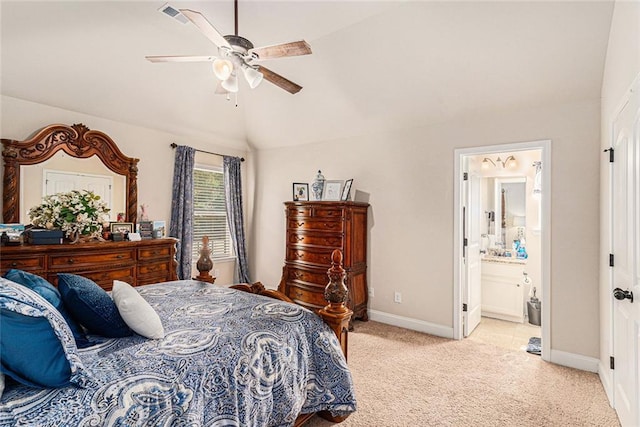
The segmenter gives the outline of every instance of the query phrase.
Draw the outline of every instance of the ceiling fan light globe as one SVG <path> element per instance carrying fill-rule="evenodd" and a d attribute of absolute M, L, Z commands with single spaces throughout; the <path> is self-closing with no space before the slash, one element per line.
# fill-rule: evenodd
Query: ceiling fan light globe
<path fill-rule="evenodd" d="M 262 73 L 251 67 L 243 67 L 244 76 L 251 89 L 255 88 L 260 84 L 264 77 Z"/>
<path fill-rule="evenodd" d="M 238 81 L 237 76 L 236 76 L 232 74 L 226 80 L 222 81 L 221 86 L 229 92 L 233 93 L 237 93 L 238 91 Z"/>
<path fill-rule="evenodd" d="M 213 61 L 212 65 L 213 71 L 217 78 L 223 81 L 227 80 L 231 75 L 233 71 L 233 66 L 232 62 L 226 59 L 222 59 L 218 58 Z"/>

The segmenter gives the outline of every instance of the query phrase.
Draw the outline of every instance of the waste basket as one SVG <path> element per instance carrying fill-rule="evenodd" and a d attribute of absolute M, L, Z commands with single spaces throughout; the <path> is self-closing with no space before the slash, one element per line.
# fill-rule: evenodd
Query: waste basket
<path fill-rule="evenodd" d="M 542 325 L 541 324 L 541 303 L 535 295 L 535 288 L 533 288 L 533 295 L 527 303 L 528 319 L 530 324 L 538 326 Z"/>

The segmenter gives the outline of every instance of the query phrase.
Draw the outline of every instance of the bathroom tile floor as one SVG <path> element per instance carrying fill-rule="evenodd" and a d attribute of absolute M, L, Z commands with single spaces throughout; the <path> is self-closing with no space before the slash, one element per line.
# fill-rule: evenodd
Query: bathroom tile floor
<path fill-rule="evenodd" d="M 482 317 L 480 323 L 467 339 L 485 343 L 512 350 L 520 350 L 525 351 L 530 337 L 541 337 L 541 327 L 532 325 L 527 322 L 523 323 L 512 322 L 486 317 Z"/>

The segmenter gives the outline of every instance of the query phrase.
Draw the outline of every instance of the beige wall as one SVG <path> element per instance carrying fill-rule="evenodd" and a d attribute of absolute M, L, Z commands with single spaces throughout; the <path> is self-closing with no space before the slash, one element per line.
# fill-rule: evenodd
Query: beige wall
<path fill-rule="evenodd" d="M 640 73 L 640 2 L 616 1 L 613 14 L 602 86 L 601 149 L 609 148 L 612 144 L 611 137 L 611 126 L 612 118 L 621 106 L 621 102 L 634 80 Z M 611 354 L 611 289 L 609 281 L 608 254 L 610 250 L 610 227 L 609 204 L 610 193 L 609 168 L 606 158 L 601 158 L 600 189 L 600 210 L 601 214 L 600 231 L 601 248 L 599 261 L 600 271 L 600 352 L 601 369 L 600 374 L 607 390 L 611 380 L 611 372 L 608 368 L 608 361 Z"/>
<path fill-rule="evenodd" d="M 533 110 L 501 112 L 420 128 L 406 129 L 309 145 L 301 147 L 259 151 L 255 155 L 255 192 L 251 202 L 256 207 L 252 218 L 253 238 L 250 255 L 253 275 L 272 288 L 278 285 L 284 258 L 285 234 L 283 202 L 291 199 L 291 182 L 311 182 L 319 168 L 327 179 L 355 179 L 353 188 L 370 194 L 369 286 L 375 289 L 375 297 L 370 300 L 370 309 L 449 329 L 453 328 L 453 217 L 454 149 L 495 144 L 550 139 L 552 164 L 551 345 L 552 349 L 596 358 L 598 354 L 598 224 L 600 104 L 598 99 L 567 105 L 552 105 Z M 393 303 L 394 291 L 403 292 L 403 304 Z"/>
<path fill-rule="evenodd" d="M 222 141 L 205 141 L 188 138 L 66 110 L 29 102 L 6 96 L 1 96 L 1 124 L 0 135 L 4 138 L 24 140 L 36 130 L 53 123 L 71 124 L 82 123 L 92 129 L 103 131 L 113 139 L 125 155 L 141 159 L 138 165 L 138 204 L 147 204 L 147 209 L 150 219 L 159 220 L 166 220 L 169 226 L 171 206 L 171 193 L 173 174 L 174 151 L 169 145 L 174 142 L 181 145 L 188 145 L 196 148 L 233 155 L 248 157 L 248 152 L 235 150 L 225 147 Z M 225 284 L 232 284 L 235 266 L 234 262 L 218 263 L 214 268 L 221 270 L 216 283 Z M 197 275 L 195 267 L 192 272 Z"/>

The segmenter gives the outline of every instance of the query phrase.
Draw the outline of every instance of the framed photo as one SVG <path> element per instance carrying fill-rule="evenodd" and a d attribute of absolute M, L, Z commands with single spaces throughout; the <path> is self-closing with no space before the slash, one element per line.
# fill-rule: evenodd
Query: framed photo
<path fill-rule="evenodd" d="M 322 198 L 323 201 L 340 201 L 341 192 L 343 181 L 337 180 L 327 180 L 324 184 Z"/>
<path fill-rule="evenodd" d="M 308 183 L 293 183 L 293 200 L 296 201 L 308 201 L 309 199 L 309 188 Z"/>
<path fill-rule="evenodd" d="M 353 181 L 353 179 L 348 179 L 345 183 L 344 187 L 342 191 L 341 200 L 345 201 L 349 200 L 350 192 Z"/>
<path fill-rule="evenodd" d="M 111 223 L 110 224 L 110 231 L 113 233 L 133 233 L 134 231 L 134 225 L 133 223 L 123 222 L 113 222 Z"/>

